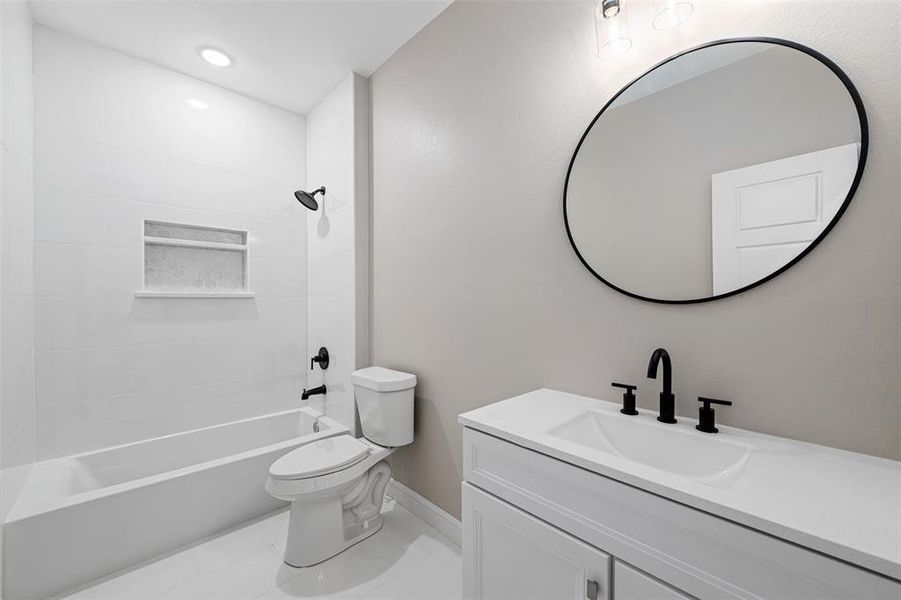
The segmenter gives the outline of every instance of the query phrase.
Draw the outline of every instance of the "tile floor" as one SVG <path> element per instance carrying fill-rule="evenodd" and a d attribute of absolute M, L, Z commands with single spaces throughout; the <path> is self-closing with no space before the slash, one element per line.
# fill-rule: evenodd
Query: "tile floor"
<path fill-rule="evenodd" d="M 288 512 L 282 512 L 229 532 L 200 544 L 58 597 L 73 600 L 193 600 L 197 599 L 238 600 L 292 598 L 432 599 L 437 600 L 461 598 L 461 560 L 459 547 L 389 498 L 384 507 L 385 522 L 380 532 L 337 556 L 317 566 L 301 569 L 290 567 L 281 562 L 287 528 Z"/>

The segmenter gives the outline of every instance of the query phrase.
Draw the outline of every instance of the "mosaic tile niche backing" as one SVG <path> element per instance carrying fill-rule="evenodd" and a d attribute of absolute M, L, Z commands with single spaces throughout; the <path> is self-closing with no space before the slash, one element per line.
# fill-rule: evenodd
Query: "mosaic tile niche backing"
<path fill-rule="evenodd" d="M 223 230 L 154 222 L 147 222 L 145 226 L 144 279 L 145 291 L 175 293 L 192 293 L 205 294 L 245 292 L 247 279 L 246 232 Z M 234 244 L 234 248 L 222 247 L 226 244 Z"/>

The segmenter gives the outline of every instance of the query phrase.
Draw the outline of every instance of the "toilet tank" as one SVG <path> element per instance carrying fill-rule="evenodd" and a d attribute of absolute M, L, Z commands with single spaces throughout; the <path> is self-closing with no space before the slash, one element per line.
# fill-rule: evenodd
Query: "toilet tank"
<path fill-rule="evenodd" d="M 369 367 L 352 372 L 351 379 L 354 386 L 355 399 L 361 423 L 363 436 L 381 446 L 395 447 L 410 444 L 413 440 L 413 426 L 415 375 L 379 367 Z"/>

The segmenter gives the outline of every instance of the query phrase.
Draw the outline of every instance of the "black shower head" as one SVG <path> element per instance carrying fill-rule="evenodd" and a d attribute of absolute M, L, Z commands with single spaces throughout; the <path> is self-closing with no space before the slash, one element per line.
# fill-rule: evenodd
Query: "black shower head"
<path fill-rule="evenodd" d="M 315 198 L 316 194 L 320 193 L 324 196 L 327 189 L 323 186 L 310 193 L 302 190 L 299 190 L 294 193 L 296 199 L 309 209 L 314 211 L 318 209 L 319 205 Z"/>

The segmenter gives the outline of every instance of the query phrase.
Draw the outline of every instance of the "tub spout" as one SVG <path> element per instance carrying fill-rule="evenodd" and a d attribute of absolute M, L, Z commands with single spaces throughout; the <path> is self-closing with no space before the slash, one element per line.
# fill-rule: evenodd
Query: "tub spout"
<path fill-rule="evenodd" d="M 325 384 L 317 387 L 309 389 L 304 389 L 301 396 L 302 400 L 306 400 L 310 397 L 314 395 L 324 395 L 327 393 Z"/>

